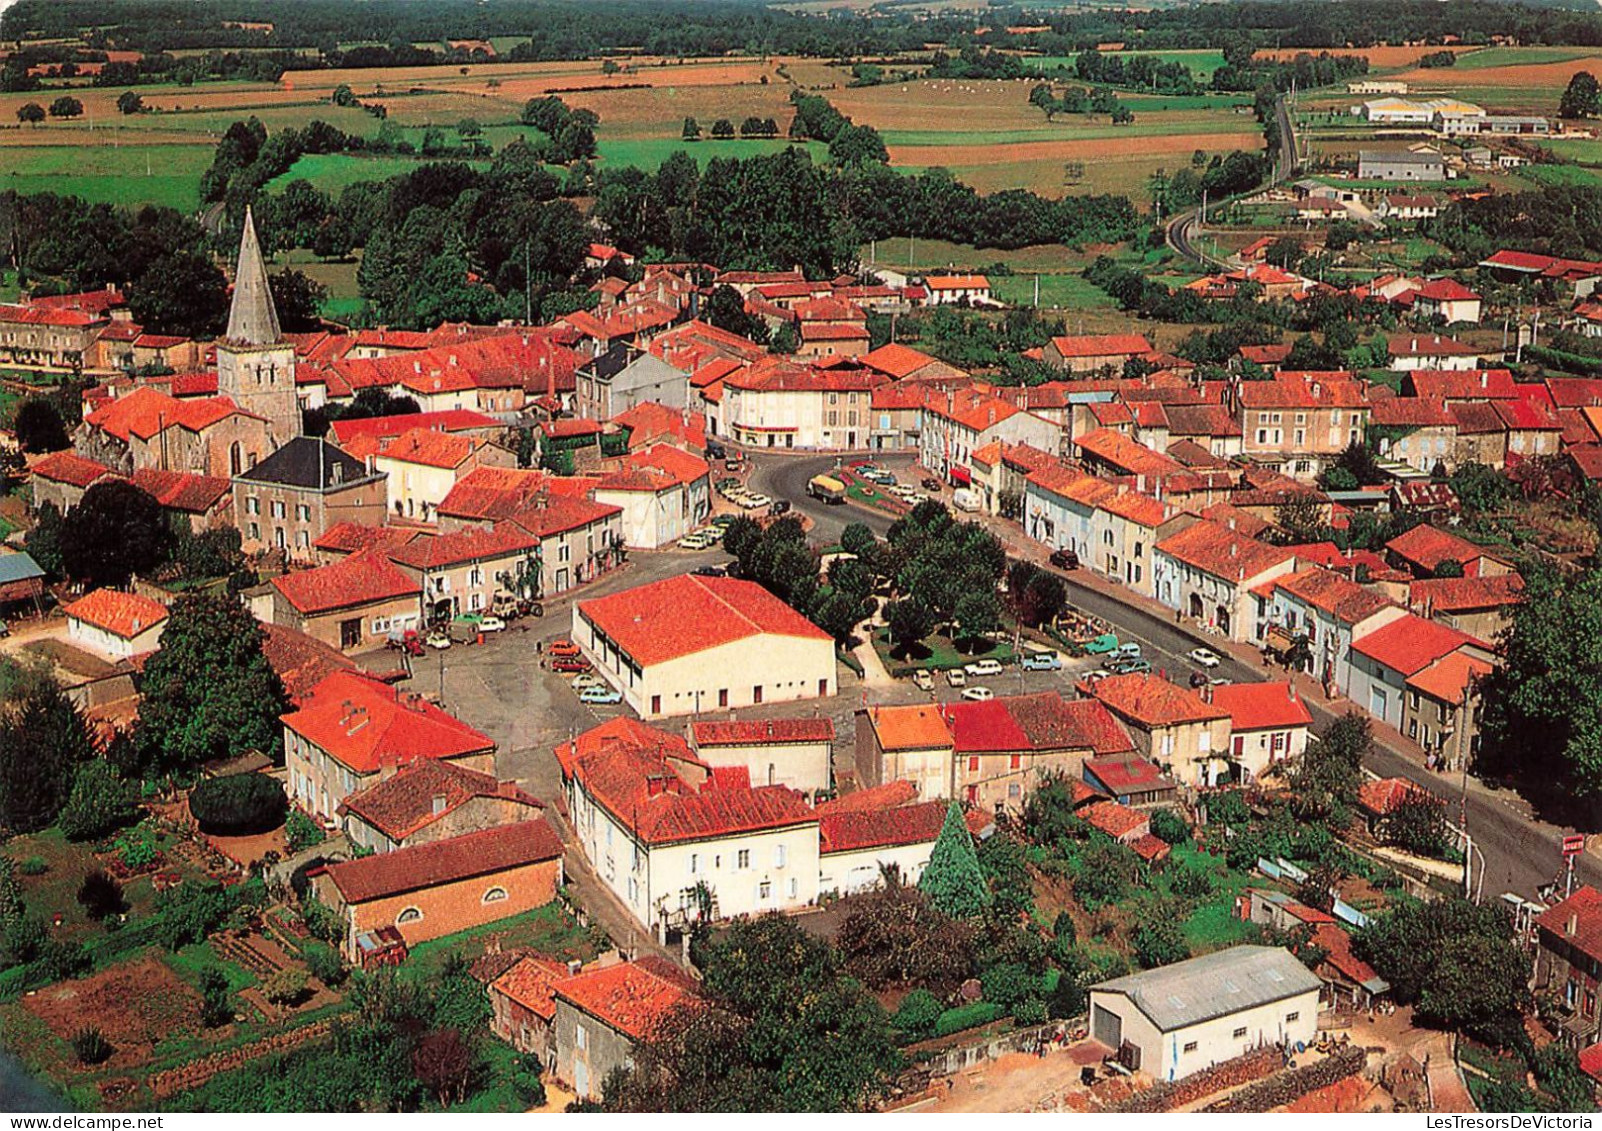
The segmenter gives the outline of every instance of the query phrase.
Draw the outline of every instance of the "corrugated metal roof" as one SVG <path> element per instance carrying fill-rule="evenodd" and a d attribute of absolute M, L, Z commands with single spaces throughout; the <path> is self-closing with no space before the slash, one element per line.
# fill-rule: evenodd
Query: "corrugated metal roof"
<path fill-rule="evenodd" d="M 1163 1032 L 1173 1031 L 1320 988 L 1322 982 L 1286 949 L 1261 946 L 1239 946 L 1167 966 L 1107 981 L 1091 987 L 1093 992 L 1112 992 L 1127 997 Z"/>

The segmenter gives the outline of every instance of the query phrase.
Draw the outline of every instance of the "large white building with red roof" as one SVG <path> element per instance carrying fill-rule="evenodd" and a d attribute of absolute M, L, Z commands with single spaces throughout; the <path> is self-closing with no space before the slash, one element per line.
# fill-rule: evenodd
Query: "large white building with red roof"
<path fill-rule="evenodd" d="M 597 503 L 619 507 L 623 541 L 631 548 L 654 549 L 667 546 L 688 534 L 708 518 L 711 508 L 710 467 L 704 458 L 664 443 L 625 456 L 620 467 L 596 481 L 593 497 Z"/>
<path fill-rule="evenodd" d="M 760 585 L 735 579 L 682 575 L 576 604 L 573 611 L 573 638 L 601 676 L 619 690 L 630 707 L 647 719 L 732 709 L 766 703 L 829 697 L 836 693 L 836 662 L 833 638 Z"/>

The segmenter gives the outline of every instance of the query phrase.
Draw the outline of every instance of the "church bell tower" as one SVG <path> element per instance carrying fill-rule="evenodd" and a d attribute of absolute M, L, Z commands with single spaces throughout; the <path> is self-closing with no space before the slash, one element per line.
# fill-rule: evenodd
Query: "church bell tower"
<path fill-rule="evenodd" d="M 301 414 L 296 395 L 294 350 L 282 335 L 251 213 L 247 206 L 226 335 L 217 345 L 218 394 L 231 398 L 241 409 L 267 419 L 271 446 L 275 450 L 301 434 Z"/>

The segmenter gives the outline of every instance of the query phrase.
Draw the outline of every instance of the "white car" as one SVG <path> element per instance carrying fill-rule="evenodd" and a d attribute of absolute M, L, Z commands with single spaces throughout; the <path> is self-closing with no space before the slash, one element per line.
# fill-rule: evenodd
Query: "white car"
<path fill-rule="evenodd" d="M 929 495 L 915 491 L 903 497 L 905 502 L 914 506 L 929 501 Z"/>
<path fill-rule="evenodd" d="M 750 494 L 738 501 L 739 505 L 747 509 L 755 509 L 768 506 L 773 502 L 770 497 L 764 494 Z"/>
<path fill-rule="evenodd" d="M 985 659 L 963 666 L 966 674 L 980 677 L 1001 675 L 1004 669 L 1000 663 L 993 659 Z"/>
<path fill-rule="evenodd" d="M 945 677 L 949 686 L 955 688 L 961 688 L 965 686 L 966 682 L 966 677 L 962 669 L 950 669 L 945 672 Z"/>
<path fill-rule="evenodd" d="M 1086 682 L 1094 682 L 1101 679 L 1109 677 L 1112 673 L 1105 669 L 1099 668 L 1086 671 L 1081 678 Z"/>
<path fill-rule="evenodd" d="M 989 701 L 994 698 L 994 694 L 989 688 L 981 686 L 969 687 L 962 691 L 961 697 L 966 700 L 981 702 Z"/>
<path fill-rule="evenodd" d="M 886 492 L 895 496 L 904 498 L 916 493 L 916 488 L 909 485 L 897 482 L 889 485 L 885 488 Z"/>
<path fill-rule="evenodd" d="M 1188 658 L 1202 667 L 1211 669 L 1218 666 L 1221 662 L 1220 656 L 1208 649 L 1199 647 L 1187 653 Z"/>
<path fill-rule="evenodd" d="M 929 691 L 933 689 L 933 678 L 927 670 L 920 669 L 913 672 L 912 679 L 915 685 L 920 689 L 925 691 Z"/>
<path fill-rule="evenodd" d="M 491 615 L 482 617 L 478 622 L 478 629 L 483 632 L 497 632 L 504 631 L 506 627 L 504 620 L 496 616 Z"/>

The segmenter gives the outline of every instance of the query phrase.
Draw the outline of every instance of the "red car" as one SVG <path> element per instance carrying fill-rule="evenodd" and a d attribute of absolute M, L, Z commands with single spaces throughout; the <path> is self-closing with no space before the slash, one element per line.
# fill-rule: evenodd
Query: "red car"
<path fill-rule="evenodd" d="M 578 673 L 590 671 L 592 667 L 589 661 L 580 656 L 572 656 L 570 657 L 558 657 L 553 660 L 551 666 L 552 670 L 561 673 Z"/>
<path fill-rule="evenodd" d="M 581 655 L 578 646 L 568 639 L 558 639 L 547 645 L 546 652 L 554 657 L 575 657 Z"/>

